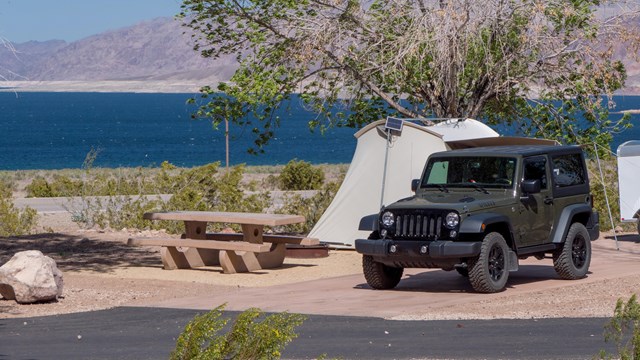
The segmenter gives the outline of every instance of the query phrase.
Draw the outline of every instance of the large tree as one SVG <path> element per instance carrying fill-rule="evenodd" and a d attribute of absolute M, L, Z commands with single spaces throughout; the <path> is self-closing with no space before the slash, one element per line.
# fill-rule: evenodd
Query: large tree
<path fill-rule="evenodd" d="M 198 115 L 212 118 L 216 123 L 228 119 L 254 127 L 257 149 L 268 141 L 281 121 L 274 113 L 296 95 L 319 115 L 309 120 L 311 127 L 344 126 L 361 126 L 389 115 L 421 119 L 438 118 L 479 118 L 494 123 L 521 124 L 529 135 L 558 139 L 564 143 L 584 143 L 594 141 L 607 146 L 613 134 L 629 125 L 626 117 L 613 122 L 608 117 L 613 93 L 623 87 L 626 77 L 625 67 L 619 60 L 621 48 L 630 56 L 638 53 L 638 28 L 636 2 L 587 0 L 384 0 L 365 1 L 344 0 L 183 0 L 182 14 L 185 25 L 194 30 L 195 49 L 204 56 L 214 58 L 231 54 L 237 56 L 239 67 L 229 82 L 201 89 L 205 98 Z"/>

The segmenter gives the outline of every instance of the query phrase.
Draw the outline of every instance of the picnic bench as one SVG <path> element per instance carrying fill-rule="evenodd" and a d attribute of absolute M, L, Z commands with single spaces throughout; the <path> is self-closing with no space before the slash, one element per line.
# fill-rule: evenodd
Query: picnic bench
<path fill-rule="evenodd" d="M 185 225 L 185 232 L 180 239 L 174 238 L 162 238 L 148 237 L 130 238 L 126 244 L 133 246 L 161 246 L 161 256 L 164 269 L 172 269 L 191 268 L 220 265 L 225 273 L 248 272 L 263 269 L 273 268 L 282 266 L 285 256 L 286 244 L 309 245 L 318 245 L 320 240 L 313 238 L 267 234 L 263 234 L 264 226 L 275 226 L 301 223 L 305 221 L 304 216 L 295 215 L 227 212 L 189 211 L 175 211 L 173 212 L 161 212 L 145 213 L 142 218 L 150 220 L 164 220 L 183 221 Z M 211 222 L 241 224 L 242 233 L 206 233 L 207 224 Z"/>

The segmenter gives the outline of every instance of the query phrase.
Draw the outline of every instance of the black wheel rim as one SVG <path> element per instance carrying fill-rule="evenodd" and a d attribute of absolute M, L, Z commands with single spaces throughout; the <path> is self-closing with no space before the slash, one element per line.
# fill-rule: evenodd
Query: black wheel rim
<path fill-rule="evenodd" d="M 584 238 L 578 235 L 574 240 L 572 246 L 572 260 L 575 267 L 579 268 L 583 267 L 586 261 L 587 255 L 586 243 Z"/>
<path fill-rule="evenodd" d="M 489 273 L 491 280 L 495 282 L 499 281 L 502 277 L 504 273 L 505 265 L 505 258 L 503 249 L 499 246 L 495 245 L 492 248 L 489 254 L 488 261 Z"/>

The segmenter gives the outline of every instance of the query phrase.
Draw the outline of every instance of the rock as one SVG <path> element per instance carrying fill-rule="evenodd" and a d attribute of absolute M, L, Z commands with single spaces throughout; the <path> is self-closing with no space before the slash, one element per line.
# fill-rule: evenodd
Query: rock
<path fill-rule="evenodd" d="M 36 250 L 17 252 L 7 263 L 0 267 L 0 294 L 4 299 L 13 300 L 21 304 L 49 301 L 55 300 L 62 295 L 63 285 L 63 277 L 56 264 L 52 258 L 46 256 L 41 252 Z"/>

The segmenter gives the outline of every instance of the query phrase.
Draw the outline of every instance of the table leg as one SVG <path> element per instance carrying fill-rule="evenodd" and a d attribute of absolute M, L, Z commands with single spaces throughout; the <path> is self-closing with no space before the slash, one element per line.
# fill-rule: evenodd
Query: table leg
<path fill-rule="evenodd" d="M 190 268 L 219 265 L 219 250 L 180 247 L 182 248 L 170 247 L 163 247 L 161 250 L 161 258 L 165 269 Z M 206 239 L 206 222 L 189 221 L 185 221 L 185 237 L 193 239 Z"/>
<path fill-rule="evenodd" d="M 175 247 L 165 247 L 163 246 L 160 252 L 163 265 L 163 268 L 167 270 L 180 269 L 186 269 L 191 268 L 190 262 L 185 255 L 184 252 L 180 251 Z"/>
<path fill-rule="evenodd" d="M 220 251 L 220 265 L 222 266 L 224 273 L 230 273 L 247 272 L 264 269 L 280 267 L 284 263 L 286 244 L 273 244 L 270 252 L 266 253 L 241 252 L 229 251 Z M 263 243 L 263 226 L 258 225 L 242 224 L 243 240 L 252 243 Z"/>
<path fill-rule="evenodd" d="M 212 266 L 219 265 L 219 251 L 211 249 L 187 248 L 184 251 L 192 267 Z M 192 239 L 206 239 L 206 234 L 207 222 L 189 221 L 185 221 L 185 237 Z"/>

